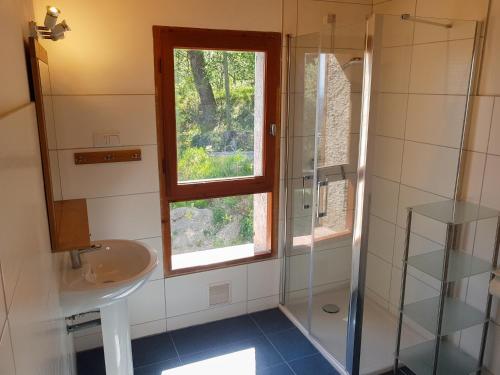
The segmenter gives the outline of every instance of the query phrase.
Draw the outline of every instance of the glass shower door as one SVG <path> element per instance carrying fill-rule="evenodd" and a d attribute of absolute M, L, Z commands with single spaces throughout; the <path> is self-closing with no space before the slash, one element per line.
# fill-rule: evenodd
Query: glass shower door
<path fill-rule="evenodd" d="M 306 330 L 310 328 L 310 300 L 311 254 L 313 243 L 311 220 L 313 213 L 315 187 L 315 129 L 317 82 L 320 33 L 313 33 L 294 37 L 289 40 L 289 69 L 288 100 L 290 104 L 288 113 L 287 140 L 289 151 L 288 167 L 286 176 L 287 190 L 287 211 L 285 259 L 286 273 L 284 300 L 286 306 Z"/>
<path fill-rule="evenodd" d="M 348 319 L 351 295 L 352 241 L 358 146 L 359 138 L 359 119 L 361 92 L 363 51 L 336 49 L 333 36 L 326 28 L 321 35 L 321 45 L 318 58 L 315 145 L 315 171 L 313 199 L 315 207 L 311 224 L 313 241 L 311 255 L 312 268 L 311 305 L 311 333 L 342 367 L 346 367 L 348 363 L 347 357 L 349 352 L 347 347 Z"/>
<path fill-rule="evenodd" d="M 293 144 L 289 163 L 293 166 L 287 179 L 288 187 L 288 232 L 285 258 L 286 262 L 285 304 L 288 309 L 301 324 L 331 355 L 331 360 L 342 370 L 346 363 L 346 344 L 351 268 L 351 247 L 359 131 L 359 120 L 362 74 L 362 50 L 334 50 L 335 23 L 325 24 L 321 33 L 299 36 L 291 41 L 292 62 L 289 98 L 292 102 L 289 113 L 292 122 L 289 126 L 289 144 Z"/>

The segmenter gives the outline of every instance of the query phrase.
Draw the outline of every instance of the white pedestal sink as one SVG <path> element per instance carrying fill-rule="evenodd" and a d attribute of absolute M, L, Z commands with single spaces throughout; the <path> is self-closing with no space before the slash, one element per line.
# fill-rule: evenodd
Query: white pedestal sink
<path fill-rule="evenodd" d="M 93 310 L 100 309 L 104 349 L 106 369 L 106 375 L 133 375 L 133 367 L 127 303 L 126 297 L 142 286 L 148 279 L 158 263 L 158 257 L 155 250 L 142 243 L 126 240 L 107 240 L 97 242 L 102 245 L 101 249 L 86 253 L 81 255 L 82 267 L 77 269 L 72 269 L 69 255 L 64 259 L 60 292 L 61 303 L 66 316 L 73 315 Z"/>

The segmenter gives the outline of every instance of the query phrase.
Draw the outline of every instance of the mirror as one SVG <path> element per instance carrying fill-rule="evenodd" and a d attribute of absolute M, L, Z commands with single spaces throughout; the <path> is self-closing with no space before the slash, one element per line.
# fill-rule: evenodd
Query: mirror
<path fill-rule="evenodd" d="M 64 200 L 62 196 L 57 149 L 57 141 L 53 105 L 53 95 L 51 86 L 49 65 L 47 52 L 34 37 L 30 37 L 29 42 L 29 52 L 30 58 L 32 90 L 35 101 L 43 175 L 51 244 L 53 251 L 61 251 L 90 247 L 90 237 L 88 221 L 86 199 L 80 199 Z"/>

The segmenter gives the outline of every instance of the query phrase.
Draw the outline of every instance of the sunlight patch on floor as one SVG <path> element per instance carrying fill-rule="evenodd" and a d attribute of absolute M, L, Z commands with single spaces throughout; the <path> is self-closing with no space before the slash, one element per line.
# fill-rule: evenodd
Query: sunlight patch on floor
<path fill-rule="evenodd" d="M 243 350 L 203 360 L 188 364 L 175 368 L 163 371 L 161 375 L 188 375 L 211 374 L 252 375 L 256 375 L 256 366 L 255 349 L 253 348 Z"/>

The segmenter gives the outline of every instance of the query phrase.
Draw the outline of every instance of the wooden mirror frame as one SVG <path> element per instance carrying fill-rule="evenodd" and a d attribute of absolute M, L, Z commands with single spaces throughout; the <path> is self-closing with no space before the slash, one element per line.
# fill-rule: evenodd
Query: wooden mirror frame
<path fill-rule="evenodd" d="M 48 55 L 46 51 L 36 38 L 30 37 L 28 43 L 28 48 L 30 64 L 31 68 L 30 72 L 32 97 L 35 102 L 43 177 L 45 190 L 45 195 L 49 229 L 52 251 L 55 252 L 82 248 L 86 248 L 90 246 L 90 236 L 88 220 L 86 200 L 84 199 L 64 200 L 54 201 L 53 188 L 51 177 L 50 159 L 44 108 L 42 85 L 39 64 L 39 60 L 48 66 Z"/>

